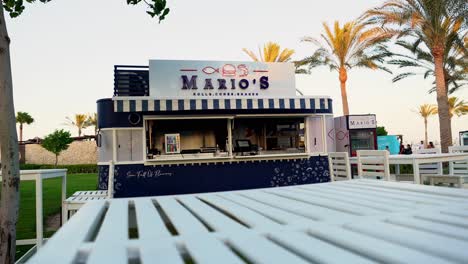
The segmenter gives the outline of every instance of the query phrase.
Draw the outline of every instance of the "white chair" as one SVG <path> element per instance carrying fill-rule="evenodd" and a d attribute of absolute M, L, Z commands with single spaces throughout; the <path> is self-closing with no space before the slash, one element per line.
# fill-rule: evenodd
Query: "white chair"
<path fill-rule="evenodd" d="M 425 175 L 442 175 L 443 173 L 442 163 L 438 162 L 440 163 L 421 164 L 420 163 L 419 168 L 421 180 L 423 180 Z M 427 155 L 434 154 L 438 154 L 442 153 L 440 148 L 433 148 L 431 149 L 421 149 L 416 151 L 416 154 L 429 154 Z"/>
<path fill-rule="evenodd" d="M 450 162 L 449 169 L 449 174 L 452 175 L 463 175 L 468 177 L 468 161 L 463 161 L 465 162 Z M 452 153 L 468 153 L 468 146 L 453 146 L 449 147 L 449 152 Z"/>
<path fill-rule="evenodd" d="M 426 177 L 429 178 L 431 185 L 443 183 L 453 184 L 457 184 L 459 188 L 463 188 L 465 182 L 468 182 L 468 161 L 458 161 L 454 162 L 449 162 L 449 175 L 430 175 Z M 449 148 L 449 153 L 468 153 L 468 146 L 453 146 Z"/>
<path fill-rule="evenodd" d="M 391 180 L 390 179 L 389 156 L 389 152 L 385 150 L 358 150 L 357 153 L 358 177 L 363 179 L 363 177 L 377 179 L 382 178 L 387 181 Z"/>
<path fill-rule="evenodd" d="M 420 178 L 420 182 L 423 183 L 425 178 L 427 178 L 427 176 L 434 175 L 442 175 L 443 173 L 442 167 L 442 163 L 431 163 L 427 164 L 420 164 L 419 166 Z M 396 181 L 410 182 L 413 183 L 414 181 L 414 177 L 416 177 L 412 174 L 398 174 L 398 172 L 394 175 Z M 438 148 L 433 148 L 431 149 L 423 149 L 415 150 L 414 154 L 428 154 L 426 155 L 435 154 L 440 154 L 442 149 Z"/>
<path fill-rule="evenodd" d="M 62 203 L 62 225 L 66 223 L 67 220 L 87 202 L 93 200 L 99 200 L 112 199 L 114 195 L 114 164 L 112 160 L 109 163 L 108 189 L 109 190 L 80 191 L 76 192 Z"/>
<path fill-rule="evenodd" d="M 346 180 L 350 180 L 351 178 L 351 173 L 350 166 L 349 157 L 347 152 L 330 152 L 332 153 L 328 153 L 330 176 L 331 181 Z"/>

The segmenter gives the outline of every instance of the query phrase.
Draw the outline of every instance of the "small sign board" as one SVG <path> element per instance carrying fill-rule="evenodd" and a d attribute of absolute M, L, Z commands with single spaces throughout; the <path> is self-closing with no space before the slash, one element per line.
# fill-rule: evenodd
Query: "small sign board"
<path fill-rule="evenodd" d="M 349 115 L 348 118 L 348 129 L 368 129 L 375 128 L 377 127 L 376 116 L 374 115 Z"/>
<path fill-rule="evenodd" d="M 252 62 L 220 61 L 195 61 L 173 60 L 149 60 L 149 67 L 150 96 L 160 98 L 192 98 L 196 99 L 215 98 L 275 98 L 294 97 L 296 93 L 295 80 L 295 69 L 293 63 L 274 63 Z"/>
<path fill-rule="evenodd" d="M 168 154 L 176 154 L 180 153 L 180 135 L 179 133 L 176 133 L 172 134 L 165 134 L 165 153 Z"/>

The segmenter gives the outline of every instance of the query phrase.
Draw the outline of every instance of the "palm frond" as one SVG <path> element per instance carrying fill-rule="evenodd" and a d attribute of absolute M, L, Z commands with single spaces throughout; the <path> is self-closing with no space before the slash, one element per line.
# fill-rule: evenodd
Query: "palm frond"
<path fill-rule="evenodd" d="M 265 44 L 262 50 L 259 46 L 259 56 L 258 56 L 253 52 L 245 48 L 243 50 L 253 61 L 270 62 L 286 62 L 290 60 L 292 55 L 296 52 L 292 49 L 283 49 L 281 52 L 281 48 L 279 44 L 270 41 Z"/>
<path fill-rule="evenodd" d="M 241 49 L 254 61 L 259 61 L 259 60 L 255 54 L 251 51 L 246 49 L 246 48 Z"/>
<path fill-rule="evenodd" d="M 396 82 L 406 78 L 412 76 L 416 75 L 416 73 L 410 72 L 404 72 L 406 73 L 401 73 L 395 76 L 392 80 L 392 82 Z"/>

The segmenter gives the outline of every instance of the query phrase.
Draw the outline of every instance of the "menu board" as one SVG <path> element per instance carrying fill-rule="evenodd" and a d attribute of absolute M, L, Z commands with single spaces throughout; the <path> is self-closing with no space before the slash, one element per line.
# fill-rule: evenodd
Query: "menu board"
<path fill-rule="evenodd" d="M 180 134 L 178 133 L 174 133 L 176 134 L 165 134 L 165 153 L 168 154 L 176 154 L 180 153 Z"/>

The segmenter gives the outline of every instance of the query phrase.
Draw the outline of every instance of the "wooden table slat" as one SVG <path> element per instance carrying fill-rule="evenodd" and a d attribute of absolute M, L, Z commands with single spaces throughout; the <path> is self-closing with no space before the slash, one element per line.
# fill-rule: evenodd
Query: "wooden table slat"
<path fill-rule="evenodd" d="M 468 241 L 461 241 L 444 235 L 436 234 L 433 232 L 417 230 L 406 227 L 379 222 L 367 223 L 369 222 L 361 222 L 347 225 L 347 228 L 363 234 L 365 234 L 377 237 L 383 240 L 399 244 L 405 247 L 411 248 L 425 252 L 428 254 L 434 254 L 448 260 L 463 262 L 468 260 Z M 436 243 L 433 241 L 439 241 Z"/>
<path fill-rule="evenodd" d="M 242 234 L 243 235 L 238 234 L 227 237 L 227 239 L 230 244 L 243 255 L 246 256 L 250 263 L 278 263 L 299 264 L 308 263 L 308 261 L 293 253 L 287 249 L 276 244 L 266 238 L 259 236 L 250 235 Z"/>
<path fill-rule="evenodd" d="M 468 220 L 468 200 L 467 202 L 467 206 L 455 208 L 445 208 L 441 210 L 441 213 L 447 214 L 455 216 L 467 218 Z"/>
<path fill-rule="evenodd" d="M 355 215 L 369 215 L 383 212 L 382 210 L 378 210 L 371 208 L 366 207 L 357 205 L 353 203 L 347 202 L 343 202 L 335 200 L 327 199 L 300 193 L 292 191 L 284 190 L 275 190 L 273 191 L 267 192 L 271 194 L 281 195 L 281 196 L 311 204 L 328 208 L 339 211 L 348 212 Z"/>
<path fill-rule="evenodd" d="M 200 195 L 200 198 L 207 202 L 208 202 L 222 210 L 226 213 L 234 216 L 249 227 L 254 228 L 276 228 L 280 226 L 280 224 L 256 212 L 245 207 L 239 205 L 216 195 L 209 194 L 211 195 Z"/>
<path fill-rule="evenodd" d="M 356 184 L 376 186 L 379 188 L 397 190 L 409 192 L 414 192 L 429 195 L 443 199 L 448 199 L 452 198 L 453 200 L 464 201 L 461 199 L 468 199 L 468 193 L 466 190 L 455 188 L 442 188 L 435 186 L 429 186 L 414 184 L 403 184 L 398 182 L 394 182 L 388 181 L 383 185 L 382 185 L 375 181 L 371 180 L 361 180 L 355 182 Z M 350 182 L 354 183 L 354 181 Z"/>
<path fill-rule="evenodd" d="M 348 195 L 357 197 L 357 199 L 364 199 L 372 201 L 380 202 L 400 206 L 411 208 L 418 208 L 424 203 L 431 205 L 441 205 L 444 204 L 440 202 L 434 203 L 429 203 L 422 199 L 416 199 L 409 197 L 401 197 L 401 195 L 394 194 L 382 192 L 375 190 L 370 190 L 363 188 L 353 186 L 337 185 L 324 185 L 322 189 L 327 190 L 333 191 L 335 194 L 344 196 Z M 308 186 L 304 188 L 309 190 Z"/>
<path fill-rule="evenodd" d="M 196 237 L 192 236 L 184 240 L 184 243 L 191 256 L 196 263 L 217 264 L 221 263 L 226 264 L 240 264 L 244 263 L 240 258 L 221 241 L 212 237 L 207 236 L 201 237 Z"/>
<path fill-rule="evenodd" d="M 303 233 L 295 232 L 273 232 L 270 236 L 275 240 L 302 256 L 315 263 L 345 263 L 350 264 L 354 263 L 359 264 L 372 263 L 376 263 L 375 261 L 368 259 L 342 248 L 336 246 L 327 242 L 310 236 Z"/>
<path fill-rule="evenodd" d="M 312 219 L 319 220 L 325 220 L 333 222 L 341 222 L 347 220 L 355 219 L 356 216 L 352 214 L 323 207 L 310 204 L 300 203 L 294 203 L 290 201 L 292 200 L 277 196 L 263 192 L 245 192 L 244 195 L 248 197 L 276 207 L 286 211 L 301 215 Z"/>
<path fill-rule="evenodd" d="M 183 264 L 185 263 L 180 253 L 177 249 L 175 245 L 169 241 L 162 247 L 157 246 L 153 243 L 146 243 L 140 247 L 140 258 L 142 264 L 151 263 L 162 263 L 179 264 Z"/>
<path fill-rule="evenodd" d="M 456 198 L 451 197 L 447 197 L 425 193 L 419 192 L 416 190 L 411 191 L 411 189 L 407 190 L 404 190 L 392 188 L 381 188 L 371 183 L 370 184 L 365 182 L 356 181 L 348 184 L 352 186 L 356 186 L 359 188 L 365 188 L 369 190 L 373 190 L 379 192 L 392 194 L 397 195 L 403 198 L 408 199 L 413 199 L 416 201 L 427 204 L 440 204 L 438 205 L 445 204 L 455 202 L 460 202 L 464 200 Z M 415 185 L 416 184 L 401 183 L 397 183 L 400 184 Z M 431 186 L 426 186 L 429 187 Z"/>
<path fill-rule="evenodd" d="M 209 206 L 193 196 L 183 196 L 178 199 L 192 210 L 201 218 L 212 227 L 215 231 L 232 232 L 242 232 L 246 230 L 246 227 L 232 220 L 232 219 Z"/>
<path fill-rule="evenodd" d="M 308 229 L 311 234 L 325 240 L 338 245 L 350 251 L 356 252 L 369 258 L 374 259 L 378 262 L 389 263 L 453 263 L 436 256 L 429 255 L 425 253 L 373 237 L 364 235 L 341 228 L 337 228 L 326 226 L 316 226 Z"/>
<path fill-rule="evenodd" d="M 424 230 L 430 232 L 434 232 L 434 233 L 456 238 L 468 241 L 468 230 L 460 227 L 454 226 L 453 225 L 434 222 L 423 219 L 412 218 L 406 217 L 396 217 L 385 220 L 389 223 L 396 224 L 396 225 L 405 226 L 417 230 Z"/>
<path fill-rule="evenodd" d="M 239 204 L 269 217 L 281 223 L 286 224 L 294 225 L 301 224 L 312 224 L 317 221 L 312 219 L 296 214 L 291 213 L 287 211 L 283 210 L 277 208 L 248 198 L 244 196 L 240 193 L 229 193 L 221 194 L 220 196 L 231 201 Z"/>
<path fill-rule="evenodd" d="M 89 255 L 88 261 L 91 263 L 98 263 L 104 259 L 105 259 L 111 263 L 126 263 L 127 255 L 125 244 L 129 237 L 129 216 L 128 218 L 129 200 L 117 199 L 109 203 L 109 207 L 96 237 L 95 244 Z"/>
<path fill-rule="evenodd" d="M 409 209 L 408 207 L 399 205 L 393 205 L 385 202 L 379 203 L 374 199 L 362 199 L 362 197 L 358 197 L 351 195 L 348 193 L 336 193 L 320 190 L 318 189 L 314 190 L 297 188 L 294 192 L 304 194 L 313 198 L 318 197 L 325 199 L 329 199 L 349 204 L 352 200 L 354 205 L 362 206 L 363 207 L 385 212 L 396 212 Z"/>
<path fill-rule="evenodd" d="M 172 197 L 159 197 L 155 199 L 167 215 L 179 234 L 205 233 L 209 232 L 207 228 L 193 215 Z"/>
<path fill-rule="evenodd" d="M 153 203 L 150 199 L 139 199 L 135 201 L 135 208 L 139 239 L 146 240 L 157 240 L 163 238 L 167 238 L 171 237 L 171 234 L 166 227 L 161 217 L 158 213 Z"/>
<path fill-rule="evenodd" d="M 447 214 L 436 214 L 425 213 L 421 214 L 415 214 L 415 217 L 435 222 L 442 223 L 451 224 L 449 225 L 458 226 L 464 228 L 468 228 L 468 219 L 466 218 L 458 217 L 453 215 Z"/>

